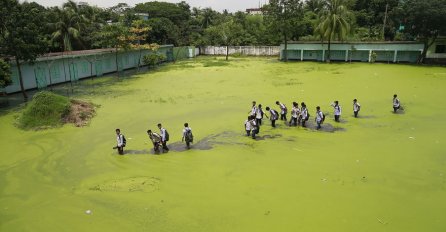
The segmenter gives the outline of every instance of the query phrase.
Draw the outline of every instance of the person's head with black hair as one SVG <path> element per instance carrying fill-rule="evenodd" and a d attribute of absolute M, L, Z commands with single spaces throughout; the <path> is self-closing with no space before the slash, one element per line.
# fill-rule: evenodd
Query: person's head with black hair
<path fill-rule="evenodd" d="M 121 134 L 120 133 L 120 129 L 117 129 L 115 130 L 117 135 Z"/>
<path fill-rule="evenodd" d="M 188 127 L 189 126 L 188 123 L 184 123 L 184 127 Z"/>
<path fill-rule="evenodd" d="M 265 108 L 268 112 L 270 109 L 270 107 L 268 106 Z"/>

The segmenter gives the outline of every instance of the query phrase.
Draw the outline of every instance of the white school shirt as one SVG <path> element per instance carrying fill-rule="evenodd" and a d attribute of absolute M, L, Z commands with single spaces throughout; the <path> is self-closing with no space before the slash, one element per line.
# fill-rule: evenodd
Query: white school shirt
<path fill-rule="evenodd" d="M 189 127 L 185 127 L 183 130 L 183 137 L 187 136 L 186 135 L 187 130 L 188 131 L 192 132 L 192 129 Z"/>
<path fill-rule="evenodd" d="M 254 105 L 251 110 L 251 115 L 256 115 L 257 109 L 256 105 L 255 107 Z"/>
<path fill-rule="evenodd" d="M 278 115 L 275 113 L 273 109 L 270 109 L 270 115 L 271 113 L 270 119 L 273 120 L 277 120 L 278 119 Z"/>
<path fill-rule="evenodd" d="M 298 118 L 298 117 L 300 113 L 300 109 L 298 107 L 294 107 L 293 105 L 292 112 L 291 113 L 293 118 Z"/>
<path fill-rule="evenodd" d="M 308 109 L 307 111 L 306 107 L 302 107 L 300 113 L 301 116 L 304 120 L 308 115 Z"/>
<path fill-rule="evenodd" d="M 283 103 L 279 103 L 281 110 L 281 114 L 285 114 L 286 112 L 286 107 Z"/>
<path fill-rule="evenodd" d="M 355 112 L 359 111 L 360 107 L 360 104 L 357 102 L 353 104 L 353 108 Z"/>
<path fill-rule="evenodd" d="M 121 134 L 117 135 L 117 145 L 118 147 L 122 147 L 123 145 L 123 136 L 124 135 Z"/>
<path fill-rule="evenodd" d="M 395 107 L 399 107 L 400 106 L 400 102 L 398 98 L 394 98 L 393 101 L 393 106 Z"/>
<path fill-rule="evenodd" d="M 257 128 L 257 124 L 255 119 L 254 119 L 250 121 L 251 127 L 251 129 L 256 129 Z"/>
<path fill-rule="evenodd" d="M 251 131 L 251 125 L 250 120 L 246 120 L 245 123 L 245 130 L 247 131 Z"/>
<path fill-rule="evenodd" d="M 160 132 L 162 140 L 163 141 L 165 141 L 166 137 L 166 129 L 162 128 L 161 127 Z"/>
<path fill-rule="evenodd" d="M 152 132 L 152 135 L 149 135 L 149 137 L 152 141 L 153 142 L 160 142 L 161 140 L 161 136 L 155 132 Z"/>
<path fill-rule="evenodd" d="M 257 108 L 256 113 L 256 118 L 258 119 L 262 119 L 262 109 L 261 108 Z"/>
<path fill-rule="evenodd" d="M 318 111 L 320 112 L 316 112 L 316 120 L 317 122 L 321 122 L 323 119 L 323 115 L 322 111 Z"/>
<path fill-rule="evenodd" d="M 341 109 L 340 105 L 335 105 L 334 108 L 334 115 L 341 115 Z"/>

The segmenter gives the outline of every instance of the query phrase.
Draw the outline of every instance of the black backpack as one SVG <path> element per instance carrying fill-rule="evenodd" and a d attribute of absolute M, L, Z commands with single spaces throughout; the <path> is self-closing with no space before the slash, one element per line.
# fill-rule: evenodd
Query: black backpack
<path fill-rule="evenodd" d="M 185 138 L 186 142 L 192 142 L 193 140 L 193 135 L 191 130 L 186 130 Z"/>
<path fill-rule="evenodd" d="M 125 148 L 126 144 L 126 139 L 124 135 L 122 135 L 123 145 Z"/>
<path fill-rule="evenodd" d="M 169 134 L 167 130 L 165 130 L 165 141 L 169 141 Z"/>
<path fill-rule="evenodd" d="M 325 114 L 321 112 L 323 117 L 322 118 L 322 122 L 326 121 L 325 120 Z"/>
<path fill-rule="evenodd" d="M 307 118 L 306 116 L 305 121 L 308 121 L 310 117 L 310 113 L 308 111 L 307 113 Z"/>

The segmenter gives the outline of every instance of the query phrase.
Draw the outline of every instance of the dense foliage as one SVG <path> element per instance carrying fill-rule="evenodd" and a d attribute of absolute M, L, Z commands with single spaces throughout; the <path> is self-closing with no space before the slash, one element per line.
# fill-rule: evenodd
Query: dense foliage
<path fill-rule="evenodd" d="M 130 44 L 136 44 L 135 40 L 131 41 L 130 29 L 136 20 L 144 19 L 139 25 L 145 35 L 138 35 L 137 44 L 172 44 L 176 46 L 191 45 L 199 46 L 212 45 L 278 45 L 287 41 L 306 40 L 324 41 L 339 40 L 351 41 L 418 40 L 426 41 L 426 48 L 440 35 L 445 35 L 446 0 L 313 0 L 271 0 L 262 7 L 263 14 L 253 15 L 243 12 L 218 12 L 210 8 L 191 8 L 186 2 L 174 3 L 152 1 L 138 4 L 133 7 L 123 3 L 107 9 L 85 5 L 78 5 L 70 0 L 61 7 L 52 7 L 46 8 L 35 3 L 20 3 L 16 0 L 0 0 L 0 11 L 1 35 L 0 40 L 1 56 L 16 56 L 23 60 L 32 60 L 42 52 L 42 43 L 46 52 L 51 52 L 112 47 L 123 49 Z"/>
<path fill-rule="evenodd" d="M 11 76 L 10 65 L 2 59 L 0 59 L 0 89 L 5 87 L 11 84 L 12 84 Z"/>

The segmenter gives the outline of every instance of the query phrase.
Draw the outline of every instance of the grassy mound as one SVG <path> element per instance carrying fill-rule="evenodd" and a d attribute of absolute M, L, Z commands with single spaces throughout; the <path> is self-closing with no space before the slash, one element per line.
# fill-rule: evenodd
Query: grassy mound
<path fill-rule="evenodd" d="M 26 106 L 18 120 L 19 127 L 25 129 L 39 129 L 58 126 L 63 123 L 61 119 L 70 112 L 70 99 L 66 97 L 62 96 L 49 92 L 43 91 L 35 95 L 30 103 Z"/>

